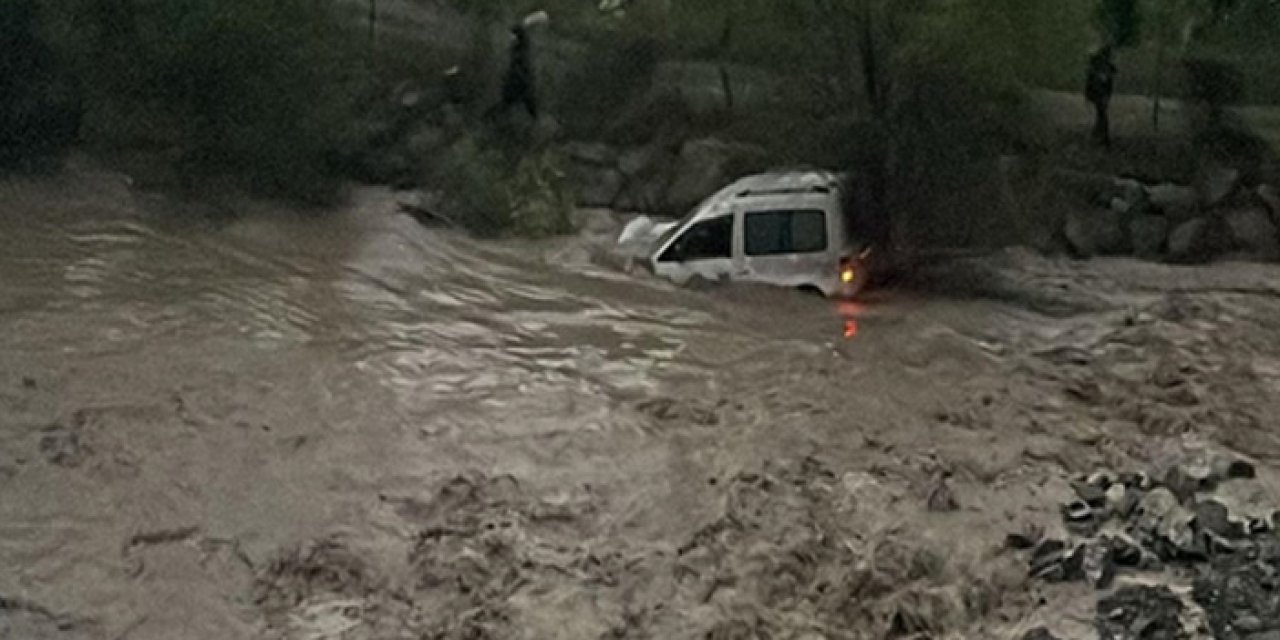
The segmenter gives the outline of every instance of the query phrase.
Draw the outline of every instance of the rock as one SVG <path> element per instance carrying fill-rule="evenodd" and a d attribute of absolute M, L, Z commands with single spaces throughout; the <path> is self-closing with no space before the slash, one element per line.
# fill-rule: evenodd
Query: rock
<path fill-rule="evenodd" d="M 1169 234 L 1170 224 L 1168 218 L 1161 215 L 1147 215 L 1134 216 L 1129 223 L 1129 232 L 1130 242 L 1135 256 L 1144 259 L 1154 259 L 1160 257 L 1164 253 Z"/>
<path fill-rule="evenodd" d="M 1160 184 L 1146 188 L 1147 199 L 1150 204 L 1172 220 L 1180 222 L 1194 217 L 1199 205 L 1199 196 L 1193 188 L 1171 184 Z"/>
<path fill-rule="evenodd" d="M 397 203 L 400 210 L 411 215 L 420 223 L 426 225 L 434 225 L 443 224 L 451 226 L 459 226 L 450 216 L 445 213 L 446 207 L 440 193 L 414 189 L 396 192 Z"/>
<path fill-rule="evenodd" d="M 1114 561 L 1118 566 L 1133 568 L 1141 568 L 1144 564 L 1144 552 L 1140 545 L 1130 539 L 1124 537 L 1106 538 L 1111 547 Z"/>
<path fill-rule="evenodd" d="M 1232 627 L 1236 630 L 1243 633 L 1250 634 L 1256 633 L 1264 629 L 1262 620 L 1256 616 L 1250 615 L 1245 615 L 1238 618 L 1232 622 Z"/>
<path fill-rule="evenodd" d="M 1155 485 L 1149 475 L 1144 472 L 1122 473 L 1118 480 L 1128 489 L 1136 489 L 1140 491 L 1148 491 L 1154 488 Z"/>
<path fill-rule="evenodd" d="M 692 207 L 725 185 L 736 176 L 754 169 L 756 165 L 763 165 L 768 153 L 756 146 L 724 142 L 713 138 L 687 141 L 681 149 L 674 180 L 667 193 L 667 204 L 677 210 L 685 210 Z"/>
<path fill-rule="evenodd" d="M 624 179 L 623 175 L 615 169 L 602 169 L 579 166 L 571 169 L 569 173 L 572 181 L 577 187 L 578 194 L 577 205 L 585 207 L 612 207 L 617 199 L 623 187 Z"/>
<path fill-rule="evenodd" d="M 1102 489 L 1106 490 L 1116 481 L 1110 473 L 1106 471 L 1097 471 L 1084 478 L 1084 482 Z"/>
<path fill-rule="evenodd" d="M 1194 511 L 1196 527 L 1201 531 L 1210 533 L 1229 540 L 1245 538 L 1246 532 L 1242 527 L 1231 521 L 1229 511 L 1226 506 L 1216 500 L 1206 500 L 1197 503 Z"/>
<path fill-rule="evenodd" d="M 1132 524 L 1135 530 L 1142 534 L 1151 535 L 1158 531 L 1163 520 L 1179 506 L 1178 500 L 1173 493 L 1164 487 L 1157 487 L 1143 496 L 1134 510 Z"/>
<path fill-rule="evenodd" d="M 1168 241 L 1169 259 L 1174 262 L 1181 263 L 1199 263 L 1206 262 L 1213 257 L 1212 242 L 1210 236 L 1210 221 L 1205 218 L 1196 218 L 1185 222 L 1173 229 Z"/>
<path fill-rule="evenodd" d="M 1034 578 L 1052 581 L 1062 581 L 1068 579 L 1064 567 L 1067 556 L 1065 543 L 1060 540 L 1047 540 L 1040 543 L 1033 552 L 1031 557 L 1029 575 Z"/>
<path fill-rule="evenodd" d="M 1280 232 L 1267 212 L 1257 209 L 1248 209 L 1237 211 L 1233 211 L 1225 215 L 1224 219 L 1230 232 L 1233 246 L 1244 251 L 1249 258 L 1264 261 L 1274 261 L 1280 258 Z"/>
<path fill-rule="evenodd" d="M 622 222 L 614 212 L 608 209 L 598 208 L 577 208 L 570 215 L 574 228 L 586 234 L 592 235 L 617 237 L 623 226 Z"/>
<path fill-rule="evenodd" d="M 1061 507 L 1064 519 L 1071 523 L 1087 521 L 1092 519 L 1094 515 L 1094 509 L 1086 502 L 1082 500 L 1075 500 Z"/>
<path fill-rule="evenodd" d="M 1256 191 L 1257 197 L 1268 209 L 1273 217 L 1273 220 L 1280 224 L 1280 190 L 1270 185 L 1259 185 Z"/>
<path fill-rule="evenodd" d="M 1074 252 L 1081 257 L 1089 257 L 1118 253 L 1124 248 L 1125 241 L 1120 214 L 1111 210 L 1076 210 L 1068 213 L 1064 229 L 1064 233 Z"/>
<path fill-rule="evenodd" d="M 1021 532 L 1015 533 L 1011 533 L 1006 536 L 1005 543 L 1006 548 L 1017 550 L 1030 550 L 1035 548 L 1043 539 L 1044 535 L 1044 531 L 1042 527 L 1032 526 Z"/>
<path fill-rule="evenodd" d="M 55 425 L 44 429 L 44 433 L 39 442 L 39 449 L 49 463 L 58 466 L 69 468 L 77 468 L 92 454 L 92 450 L 83 442 L 77 430 Z"/>
<path fill-rule="evenodd" d="M 1130 493 L 1123 484 L 1117 483 L 1108 487 L 1104 494 L 1104 502 L 1106 506 L 1110 511 L 1126 518 L 1129 514 L 1125 509 L 1131 510 L 1137 504 L 1128 498 Z"/>
<path fill-rule="evenodd" d="M 1276 593 L 1280 582 L 1280 542 L 1273 539 L 1251 551 L 1219 556 L 1212 559 L 1209 566 L 1200 571 L 1193 584 L 1192 597 L 1205 613 L 1212 636 L 1218 638 L 1280 638 L 1280 593 Z"/>
<path fill-rule="evenodd" d="M 1179 505 L 1166 514 L 1158 526 L 1154 542 L 1157 553 L 1167 560 L 1203 558 L 1208 550 L 1205 538 L 1197 535 L 1195 524 L 1195 514 Z"/>
<path fill-rule="evenodd" d="M 1086 581 L 1092 586 L 1098 589 L 1106 589 L 1110 587 L 1115 577 L 1116 567 L 1112 546 L 1106 539 L 1084 545 L 1077 553 L 1081 553 L 1081 570 Z"/>
<path fill-rule="evenodd" d="M 1172 466 L 1166 472 L 1164 478 L 1164 484 L 1180 502 L 1185 502 L 1199 492 L 1211 490 L 1216 486 L 1218 480 L 1213 471 L 1213 467 L 1209 464 L 1204 464 L 1189 462 Z"/>
<path fill-rule="evenodd" d="M 1226 201 L 1236 190 L 1239 185 L 1241 174 L 1239 170 L 1233 168 L 1211 167 L 1204 172 L 1199 182 L 1202 201 L 1205 206 L 1212 208 Z"/>
<path fill-rule="evenodd" d="M 1253 464 L 1244 460 L 1222 456 L 1215 459 L 1211 462 L 1212 475 L 1220 480 L 1251 479 L 1256 478 L 1256 470 Z"/>
<path fill-rule="evenodd" d="M 1051 179 L 1056 187 L 1065 194 L 1074 196 L 1073 200 L 1098 206 L 1103 206 L 1113 198 L 1121 194 L 1116 184 L 1121 180 L 1111 175 L 1064 170 L 1052 172 Z"/>
<path fill-rule="evenodd" d="M 1100 485 L 1087 482 L 1073 482 L 1072 486 L 1080 500 L 1090 507 L 1095 508 L 1100 508 L 1105 506 L 1107 502 L 1106 488 Z"/>
<path fill-rule="evenodd" d="M 1122 198 L 1116 197 L 1109 202 L 1109 208 L 1116 213 L 1127 214 L 1134 210 L 1134 205 Z"/>
<path fill-rule="evenodd" d="M 617 167 L 624 175 L 630 178 L 650 172 L 653 168 L 654 164 L 660 161 L 664 155 L 662 149 L 656 145 L 648 145 L 628 149 L 622 152 L 617 161 Z"/>
<path fill-rule="evenodd" d="M 1187 637 L 1182 627 L 1181 617 L 1184 607 L 1180 598 L 1165 586 L 1157 587 L 1141 585 L 1127 585 L 1117 590 L 1114 594 L 1099 601 L 1097 606 L 1096 627 L 1102 640 L 1179 640 Z"/>
<path fill-rule="evenodd" d="M 657 213 L 673 211 L 666 199 L 670 178 L 666 173 L 660 173 L 655 175 L 630 178 L 625 185 L 615 201 L 614 208 L 620 211 Z"/>
<path fill-rule="evenodd" d="M 563 152 L 573 161 L 598 167 L 616 168 L 618 157 L 618 151 L 610 146 L 602 143 L 584 142 L 571 142 L 564 145 Z"/>
<path fill-rule="evenodd" d="M 1128 178 L 1115 178 L 1113 182 L 1113 200 L 1119 200 L 1128 206 L 1127 210 L 1137 209 L 1146 206 L 1148 203 L 1146 191 L 1144 185 L 1140 182 L 1134 179 Z"/>
<path fill-rule="evenodd" d="M 959 504 L 947 479 L 944 474 L 939 474 L 935 479 L 927 499 L 927 507 L 930 512 L 952 512 L 959 509 Z"/>
<path fill-rule="evenodd" d="M 1029 631 L 1023 635 L 1021 640 L 1058 640 L 1060 639 L 1044 627 L 1039 627 Z"/>

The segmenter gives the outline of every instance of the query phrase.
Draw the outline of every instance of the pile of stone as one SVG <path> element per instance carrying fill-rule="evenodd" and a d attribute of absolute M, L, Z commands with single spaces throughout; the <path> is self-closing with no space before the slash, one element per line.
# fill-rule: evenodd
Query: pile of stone
<path fill-rule="evenodd" d="M 1205 262 L 1219 258 L 1269 262 L 1280 260 L 1280 190 L 1270 185 L 1245 185 L 1239 171 L 1232 169 L 1206 170 L 1196 185 L 1147 184 L 1128 178 L 1108 179 L 1105 185 L 1091 193 L 1097 207 L 1073 212 L 1065 219 L 1063 234 L 1072 251 L 1082 257 L 1105 255 L 1131 255 L 1145 259 L 1184 263 Z"/>
<path fill-rule="evenodd" d="M 1060 507 L 1070 540 L 1047 539 L 1035 532 L 1008 535 L 1006 546 L 1030 552 L 1030 575 L 1050 582 L 1083 581 L 1103 591 L 1115 588 L 1119 574 L 1145 574 L 1144 584 L 1124 584 L 1099 601 L 1096 626 L 1102 638 L 1180 638 L 1183 608 L 1194 605 L 1203 610 L 1208 629 L 1215 638 L 1266 640 L 1280 640 L 1280 511 L 1244 497 L 1240 486 L 1255 475 L 1254 467 L 1246 461 L 1222 457 L 1175 465 L 1154 476 L 1143 473 L 1120 474 L 1098 473 L 1074 481 L 1075 498 Z M 1155 576 L 1191 583 L 1193 604 L 1185 603 Z"/>

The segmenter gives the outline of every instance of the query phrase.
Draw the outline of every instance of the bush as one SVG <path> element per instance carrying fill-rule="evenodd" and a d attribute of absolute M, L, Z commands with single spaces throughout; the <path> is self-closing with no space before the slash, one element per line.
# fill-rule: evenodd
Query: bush
<path fill-rule="evenodd" d="M 83 82 L 92 111 L 91 143 L 124 149 L 140 143 L 182 148 L 181 172 L 189 181 L 210 174 L 235 175 L 254 191 L 320 201 L 333 193 L 338 181 L 333 161 L 350 114 L 350 86 L 356 67 L 349 32 L 332 12 L 332 4 L 310 0 L 175 0 L 164 2 L 102 2 L 95 0 L 49 0 L 45 8 L 53 24 L 51 41 L 69 62 L 67 74 Z M 165 128 L 154 127 L 156 121 L 168 123 Z"/>
<path fill-rule="evenodd" d="M 42 162 L 78 140 L 82 114 L 80 97 L 74 86 L 58 67 L 54 52 L 41 36 L 41 23 L 34 0 L 8 0 L 0 5 L 0 41 L 5 42 L 4 55 L 0 57 L 0 167 L 13 167 Z"/>
<path fill-rule="evenodd" d="M 1183 61 L 1186 81 L 1186 94 L 1189 99 L 1206 107 L 1212 111 L 1219 111 L 1224 107 L 1241 103 L 1244 98 L 1244 74 L 1232 64 L 1218 60 L 1202 58 L 1191 58 Z"/>
<path fill-rule="evenodd" d="M 557 107 L 567 126 L 569 135 L 582 138 L 597 137 L 624 108 L 642 99 L 652 86 L 655 72 L 661 59 L 662 44 L 652 36 L 617 34 L 621 41 L 595 41 L 588 43 L 575 62 L 567 71 L 565 79 L 554 91 L 560 96 Z"/>
<path fill-rule="evenodd" d="M 570 215 L 575 201 L 562 167 L 563 161 L 552 152 L 547 150 L 525 155 L 469 134 L 461 138 L 445 151 L 429 172 L 428 181 L 443 192 L 452 218 L 462 227 L 482 237 L 494 237 L 510 234 L 529 237 L 543 237 L 571 231 Z"/>
<path fill-rule="evenodd" d="M 546 237 L 565 233 L 572 230 L 570 215 L 574 206 L 574 197 L 563 167 L 563 160 L 551 151 L 544 151 L 522 159 L 516 167 L 514 173 L 507 181 L 505 192 L 510 213 L 509 231 L 522 237 Z"/>

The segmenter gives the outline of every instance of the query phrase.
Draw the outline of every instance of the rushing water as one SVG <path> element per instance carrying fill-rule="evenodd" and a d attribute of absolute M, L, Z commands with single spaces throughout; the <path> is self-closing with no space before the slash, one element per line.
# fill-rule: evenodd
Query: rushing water
<path fill-rule="evenodd" d="M 891 456 L 895 446 L 947 447 L 916 427 L 940 407 L 955 406 L 974 395 L 969 383 L 999 369 L 1008 351 L 1056 330 L 1042 318 L 992 304 L 911 300 L 900 294 L 843 306 L 794 292 L 742 287 L 691 293 L 610 267 L 601 257 L 617 224 L 597 216 L 578 238 L 541 242 L 482 243 L 418 224 L 382 189 L 357 190 L 341 209 L 313 216 L 254 204 L 230 218 L 192 214 L 193 206 L 131 191 L 121 177 L 85 170 L 54 179 L 7 182 L 0 192 L 0 630 L 16 637 L 187 638 L 261 637 L 266 631 L 251 598 L 253 580 L 281 549 L 335 534 L 380 568 L 400 566 L 413 531 L 396 504 L 428 494 L 457 473 L 509 474 L 532 492 L 602 505 L 582 538 L 660 545 L 693 532 L 718 503 L 714 480 L 774 458 L 818 454 L 855 461 L 873 444 Z M 951 444 L 981 464 L 998 464 L 965 436 Z M 589 615 L 559 631 L 561 637 L 594 637 Z"/>

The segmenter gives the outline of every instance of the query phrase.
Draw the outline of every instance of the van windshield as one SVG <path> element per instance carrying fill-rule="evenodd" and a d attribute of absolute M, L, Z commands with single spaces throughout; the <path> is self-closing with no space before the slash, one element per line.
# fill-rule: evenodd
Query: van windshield
<path fill-rule="evenodd" d="M 692 208 L 689 212 L 658 237 L 650 249 L 655 250 L 666 243 L 678 232 L 687 226 L 689 222 L 695 218 L 699 214 L 704 212 L 716 195 L 707 198 L 696 206 Z"/>

